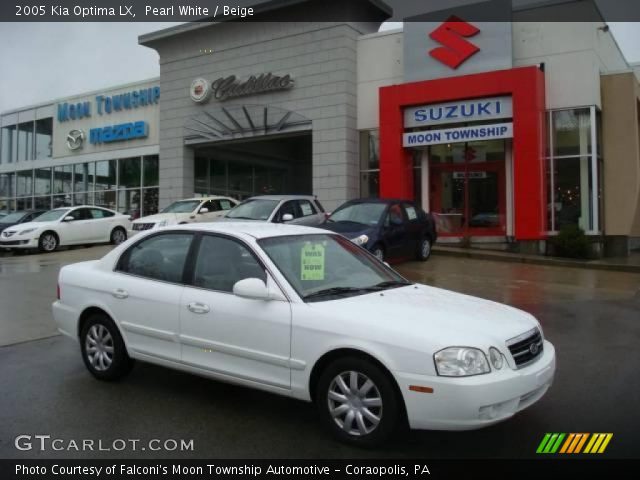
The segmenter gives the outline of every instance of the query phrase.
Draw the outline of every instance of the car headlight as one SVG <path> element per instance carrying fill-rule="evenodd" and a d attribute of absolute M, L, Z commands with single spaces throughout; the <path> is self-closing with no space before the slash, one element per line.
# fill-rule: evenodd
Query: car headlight
<path fill-rule="evenodd" d="M 26 229 L 19 232 L 19 235 L 22 235 L 27 234 L 33 232 L 37 230 L 37 228 L 28 228 L 30 229 Z"/>
<path fill-rule="evenodd" d="M 162 227 L 167 226 L 168 222 L 167 220 L 163 220 L 156 224 L 156 227 Z"/>
<path fill-rule="evenodd" d="M 435 353 L 434 358 L 436 368 L 438 375 L 443 376 L 459 377 L 485 374 L 490 372 L 490 368 L 485 354 L 479 349 L 468 347 L 449 347 Z"/>
<path fill-rule="evenodd" d="M 497 348 L 493 347 L 492 346 L 489 350 L 489 357 L 491 364 L 492 365 L 494 369 L 499 370 L 503 367 L 504 363 L 504 359 L 501 353 Z"/>
<path fill-rule="evenodd" d="M 357 245 L 361 246 L 365 245 L 368 241 L 369 240 L 368 236 L 364 234 L 350 240 Z"/>

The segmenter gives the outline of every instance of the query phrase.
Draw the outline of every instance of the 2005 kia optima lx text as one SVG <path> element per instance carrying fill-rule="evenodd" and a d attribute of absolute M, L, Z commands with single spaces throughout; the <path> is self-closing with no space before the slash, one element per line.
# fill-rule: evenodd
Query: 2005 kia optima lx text
<path fill-rule="evenodd" d="M 124 243 L 99 260 L 66 266 L 59 272 L 58 299 L 52 307 L 60 332 L 79 340 L 84 364 L 97 379 L 114 380 L 128 373 L 134 358 L 305 400 L 314 400 L 327 427 L 342 440 L 361 445 L 378 444 L 407 418 L 410 428 L 461 430 L 486 426 L 506 419 L 540 399 L 551 385 L 556 365 L 553 345 L 544 339 L 540 324 L 528 313 L 500 304 L 423 285 L 411 283 L 362 248 L 333 233 L 309 227 L 248 223 L 218 223 L 178 226 L 142 234 Z"/>

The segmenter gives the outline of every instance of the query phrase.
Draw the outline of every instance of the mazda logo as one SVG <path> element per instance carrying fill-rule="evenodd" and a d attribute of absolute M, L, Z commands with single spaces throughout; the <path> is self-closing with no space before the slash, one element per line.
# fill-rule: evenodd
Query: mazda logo
<path fill-rule="evenodd" d="M 536 355 L 538 353 L 539 347 L 537 343 L 532 343 L 529 348 L 529 350 L 532 355 Z"/>
<path fill-rule="evenodd" d="M 83 145 L 85 137 L 84 131 L 79 129 L 74 129 L 69 132 L 67 136 L 66 142 L 67 146 L 70 150 L 76 150 L 80 149 Z"/>

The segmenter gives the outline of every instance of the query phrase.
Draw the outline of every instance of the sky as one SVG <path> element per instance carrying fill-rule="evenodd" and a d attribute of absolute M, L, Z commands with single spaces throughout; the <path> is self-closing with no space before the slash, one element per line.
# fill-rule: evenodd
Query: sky
<path fill-rule="evenodd" d="M 137 40 L 139 35 L 171 26 L 176 23 L 0 23 L 0 112 L 23 107 L 64 97 L 145 79 L 159 75 L 158 55 L 154 50 L 138 45 Z M 640 23 L 612 23 L 610 27 L 628 62 L 640 62 Z M 403 24 L 390 22 L 382 28 L 398 27 Z"/>

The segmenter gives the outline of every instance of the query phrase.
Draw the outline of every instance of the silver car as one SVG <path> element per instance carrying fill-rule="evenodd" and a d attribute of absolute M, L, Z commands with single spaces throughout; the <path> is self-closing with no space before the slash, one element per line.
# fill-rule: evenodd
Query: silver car
<path fill-rule="evenodd" d="M 292 195 L 263 195 L 249 198 L 229 211 L 221 220 L 226 221 L 259 221 L 277 223 L 285 223 L 298 225 L 315 226 L 319 225 L 325 221 L 326 217 L 324 209 L 318 200 L 314 196 Z"/>

